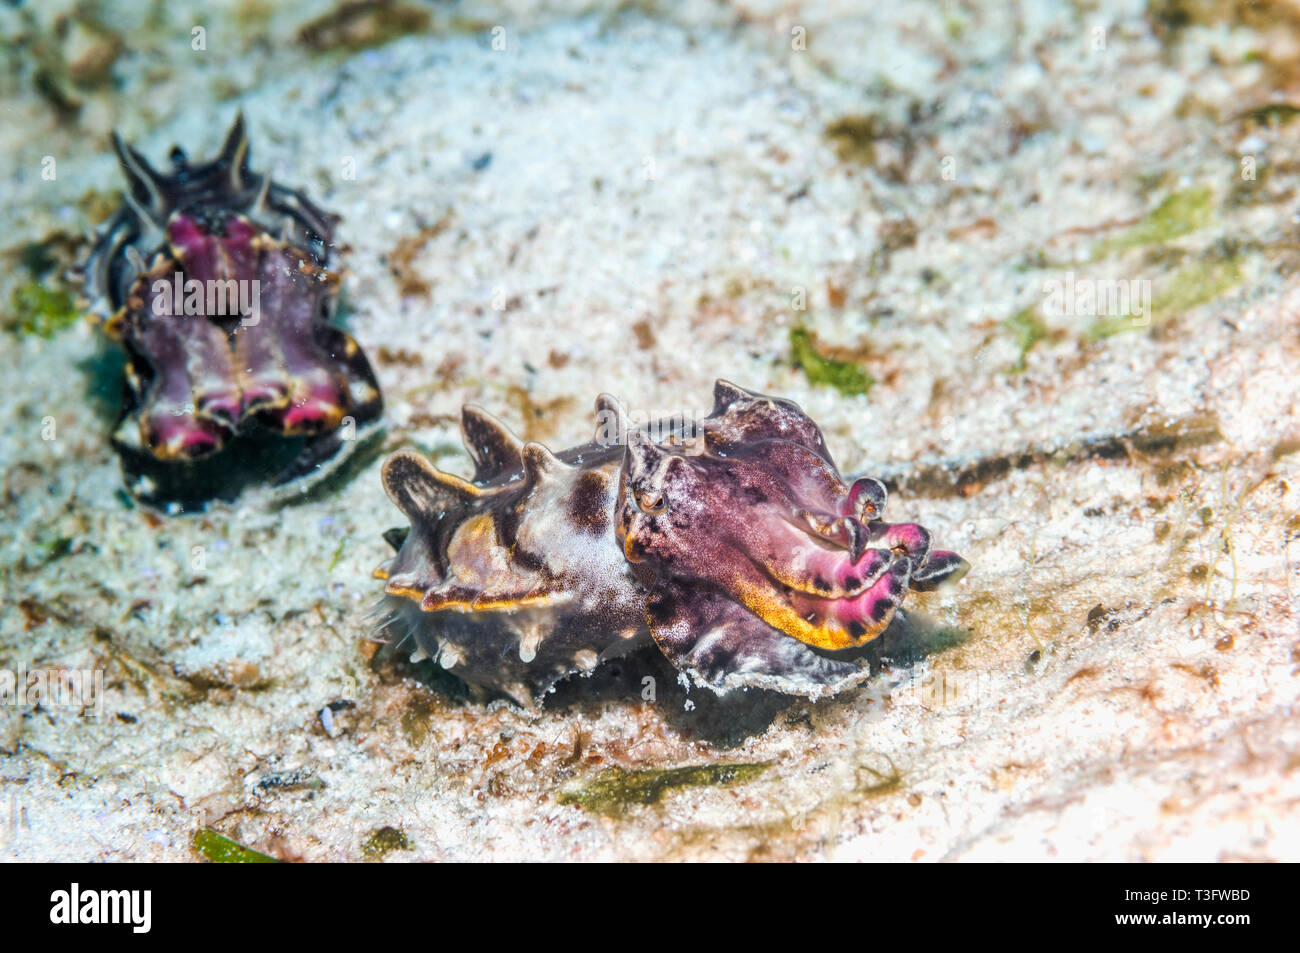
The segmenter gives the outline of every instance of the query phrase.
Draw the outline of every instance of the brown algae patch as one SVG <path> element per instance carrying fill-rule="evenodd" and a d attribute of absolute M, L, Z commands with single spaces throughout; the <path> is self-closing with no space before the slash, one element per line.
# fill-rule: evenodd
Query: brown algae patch
<path fill-rule="evenodd" d="M 34 334 L 44 338 L 49 338 L 78 321 L 79 313 L 73 295 L 65 290 L 51 288 L 39 282 L 33 281 L 15 288 L 11 296 L 10 306 L 3 318 L 3 329 L 25 335 Z"/>
<path fill-rule="evenodd" d="M 826 126 L 824 133 L 841 161 L 869 166 L 875 164 L 875 142 L 885 134 L 881 123 L 876 117 L 868 115 L 848 115 L 833 121 Z"/>
<path fill-rule="evenodd" d="M 872 798 L 894 793 L 902 788 L 903 778 L 892 758 L 882 753 L 879 757 L 883 763 L 875 766 L 865 763 L 859 765 L 855 771 L 856 782 L 852 793 L 860 798 Z"/>
<path fill-rule="evenodd" d="M 420 229 L 414 234 L 401 239 L 389 254 L 389 266 L 403 296 L 418 297 L 429 297 L 433 291 L 430 283 L 420 274 L 416 264 L 429 243 L 447 230 L 452 219 L 449 212 L 436 222 Z"/>
<path fill-rule="evenodd" d="M 367 860 L 374 861 L 382 860 L 387 854 L 396 851 L 410 851 L 413 846 L 408 836 L 401 829 L 390 826 L 384 826 L 371 832 L 362 845 L 362 853 Z"/>
<path fill-rule="evenodd" d="M 1008 369 L 1008 373 L 1022 373 L 1026 370 L 1028 354 L 1038 343 L 1048 337 L 1048 329 L 1044 321 L 1034 308 L 1029 307 L 1004 320 L 1003 325 L 1014 337 L 1018 353 L 1017 359 Z"/>
<path fill-rule="evenodd" d="M 337 50 L 349 52 L 380 46 L 409 34 L 424 32 L 430 28 L 430 14 L 417 7 L 393 0 L 346 0 L 329 12 L 308 23 L 301 28 L 298 35 L 299 42 L 316 53 Z"/>
<path fill-rule="evenodd" d="M 770 762 L 685 766 L 672 768 L 631 771 L 616 767 L 604 770 L 592 781 L 583 787 L 563 792 L 556 798 L 561 805 L 574 805 L 593 813 L 613 817 L 623 815 L 631 805 L 656 805 L 669 791 L 692 787 L 728 786 L 751 782 L 761 775 L 771 766 Z"/>
<path fill-rule="evenodd" d="M 1143 246 L 1164 243 L 1198 230 L 1208 225 L 1212 221 L 1213 193 L 1209 187 L 1198 187 L 1169 194 L 1160 204 L 1129 230 L 1099 243 L 1091 257 L 1095 260 L 1119 252 Z"/>
<path fill-rule="evenodd" d="M 1233 259 L 1198 263 L 1176 273 L 1163 293 L 1155 298 L 1152 307 L 1153 316 L 1163 314 L 1178 314 L 1214 300 L 1240 282 L 1242 277 L 1237 261 Z"/>
<path fill-rule="evenodd" d="M 863 368 L 855 364 L 826 357 L 817 348 L 812 334 L 807 328 L 798 326 L 790 328 L 789 337 L 792 359 L 812 384 L 832 387 L 845 396 L 866 394 L 875 383 L 875 379 Z"/>
<path fill-rule="evenodd" d="M 1196 262 L 1171 276 L 1163 289 L 1151 302 L 1149 324 L 1137 324 L 1128 315 L 1104 318 L 1096 322 L 1088 331 L 1092 338 L 1104 338 L 1128 331 L 1142 330 L 1163 325 L 1171 319 L 1217 299 L 1241 282 L 1242 276 L 1236 258 L 1229 258 L 1224 260 Z"/>
<path fill-rule="evenodd" d="M 205 828 L 195 832 L 190 842 L 193 849 L 209 861 L 215 863 L 279 863 L 276 859 L 240 844 L 213 830 Z"/>

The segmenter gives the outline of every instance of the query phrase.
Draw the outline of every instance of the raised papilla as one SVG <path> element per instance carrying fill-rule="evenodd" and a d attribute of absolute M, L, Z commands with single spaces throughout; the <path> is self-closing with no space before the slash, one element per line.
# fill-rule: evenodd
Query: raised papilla
<path fill-rule="evenodd" d="M 140 497 L 203 499 L 209 488 L 219 496 L 228 460 L 202 470 L 195 463 L 218 456 L 242 435 L 292 442 L 288 454 L 267 477 L 278 484 L 311 474 L 382 413 L 382 399 L 373 371 L 356 341 L 332 323 L 340 280 L 329 268 L 335 218 L 301 194 L 249 169 L 249 144 L 242 115 L 235 120 L 217 157 L 194 165 L 178 145 L 170 151 L 171 174 L 156 172 L 141 154 L 114 135 L 113 143 L 128 185 L 122 205 L 101 232 L 83 269 L 89 311 L 127 351 L 122 412 L 111 439 L 123 458 L 130 488 Z"/>
<path fill-rule="evenodd" d="M 484 410 L 466 405 L 461 416 L 464 439 L 477 468 L 469 481 L 443 472 L 412 451 L 393 454 L 383 466 L 384 488 L 411 523 L 408 533 L 390 535 L 399 552 L 375 572 L 387 585 L 378 612 L 385 626 L 462 679 L 527 704 L 565 677 L 652 641 L 684 675 L 718 693 L 752 686 L 816 698 L 860 682 L 870 674 L 865 664 L 842 651 L 862 646 L 883 632 L 909 590 L 926 591 L 963 576 L 969 565 L 955 553 L 931 549 L 929 533 L 916 523 L 884 523 L 885 487 L 870 477 L 847 482 L 837 471 L 817 425 L 792 401 L 760 395 L 718 380 L 713 411 L 703 421 L 656 421 L 632 427 L 616 401 L 605 394 L 597 400 L 598 430 L 594 441 L 554 454 L 538 443 L 524 443 Z"/>

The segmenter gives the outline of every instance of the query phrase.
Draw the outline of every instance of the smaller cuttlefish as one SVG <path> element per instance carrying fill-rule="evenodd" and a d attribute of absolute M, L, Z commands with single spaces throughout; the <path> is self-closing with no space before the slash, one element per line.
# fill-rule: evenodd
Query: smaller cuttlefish
<path fill-rule="evenodd" d="M 279 454 L 252 454 L 273 464 L 270 482 L 277 485 L 313 475 L 357 445 L 356 432 L 382 418 L 382 396 L 369 362 L 354 338 L 333 323 L 341 279 L 330 267 L 335 217 L 296 192 L 249 168 L 250 147 L 242 115 L 235 119 L 216 158 L 195 164 L 178 145 L 171 150 L 171 174 L 156 171 L 140 153 L 115 135 L 112 141 L 127 183 L 121 207 L 103 228 L 82 270 L 87 310 L 126 351 L 124 396 L 112 443 L 121 456 L 129 489 L 145 502 L 200 502 L 236 491 L 227 471 L 237 468 L 226 452 L 245 436 L 264 438 Z"/>
<path fill-rule="evenodd" d="M 554 454 L 536 442 L 524 443 L 495 418 L 470 404 L 462 412 L 463 437 L 477 467 L 470 481 L 442 472 L 413 451 L 396 452 L 383 465 L 384 488 L 410 521 L 410 530 L 385 534 L 399 552 L 375 572 L 387 585 L 376 616 L 418 645 L 416 658 L 431 657 L 465 681 L 528 704 L 563 679 L 652 641 L 685 677 L 720 694 L 750 686 L 818 699 L 860 682 L 870 674 L 865 663 L 843 655 L 881 635 L 909 590 L 926 591 L 963 577 L 970 565 L 955 553 L 933 549 L 923 526 L 885 523 L 886 488 L 872 477 L 847 481 L 837 472 L 818 426 L 793 402 L 751 392 L 719 379 L 712 414 L 698 422 L 660 421 L 633 427 L 617 402 L 606 394 L 597 399 L 598 429 L 595 441 Z"/>

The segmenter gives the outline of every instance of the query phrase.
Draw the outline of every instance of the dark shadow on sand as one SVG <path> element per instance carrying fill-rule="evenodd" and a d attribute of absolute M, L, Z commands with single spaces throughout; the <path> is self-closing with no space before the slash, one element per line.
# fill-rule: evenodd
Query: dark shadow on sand
<path fill-rule="evenodd" d="M 736 691 L 720 697 L 707 688 L 683 685 L 678 671 L 652 646 L 603 664 L 588 676 L 572 676 L 562 681 L 539 704 L 541 711 L 563 713 L 580 711 L 595 716 L 608 706 L 654 704 L 673 729 L 689 739 L 702 741 L 720 750 L 735 747 L 763 732 L 783 715 L 792 723 L 807 720 L 807 709 L 837 704 L 870 686 L 874 679 L 833 699 L 810 702 L 806 699 L 764 690 Z M 908 667 L 932 655 L 965 643 L 973 633 L 947 627 L 920 613 L 898 614 L 881 636 L 861 649 L 833 654 L 837 657 L 868 661 L 873 675 Z M 475 704 L 475 693 L 465 683 L 429 660 L 413 664 L 388 648 L 375 661 L 414 678 L 453 704 Z"/>

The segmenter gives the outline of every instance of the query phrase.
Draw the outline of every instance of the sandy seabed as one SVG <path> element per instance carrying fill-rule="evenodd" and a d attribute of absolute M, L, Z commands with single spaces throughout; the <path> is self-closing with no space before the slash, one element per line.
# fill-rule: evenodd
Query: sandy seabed
<path fill-rule="evenodd" d="M 175 3 L 150 22 L 138 4 L 108 3 L 110 31 L 54 29 L 73 4 L 0 12 L 4 37 L 46 37 L 45 45 L 7 43 L 0 163 L 0 301 L 34 279 L 23 251 L 36 242 L 75 255 L 122 185 L 106 136 L 115 127 L 160 164 L 174 141 L 198 158 L 214 150 L 238 107 L 249 121 L 254 163 L 339 213 L 348 327 L 373 360 L 387 397 L 386 448 L 417 446 L 447 470 L 468 473 L 455 416 L 471 400 L 554 448 L 588 439 L 595 395 L 609 390 L 635 410 L 707 411 L 715 377 L 797 400 L 822 426 L 841 470 L 888 477 L 893 517 L 918 519 L 975 567 L 957 588 L 913 601 L 915 628 L 887 634 L 866 687 L 818 704 L 756 696 L 726 705 L 682 688 L 653 656 L 566 685 L 537 712 L 467 698 L 450 679 L 380 651 L 367 638 L 385 529 L 402 521 L 380 487 L 376 454 L 321 490 L 285 502 L 256 492 L 199 516 L 165 518 L 129 503 L 108 438 L 116 400 L 99 331 L 82 321 L 43 336 L 6 313 L 3 340 L 0 668 L 102 670 L 103 710 L 0 708 L 0 856 L 20 860 L 200 859 L 210 830 L 278 859 L 1300 860 L 1300 630 L 1297 626 L 1300 287 L 1295 280 L 1300 144 L 1294 59 L 1300 14 L 1280 2 L 1264 24 L 1209 12 L 1174 25 L 1136 3 L 968 5 L 904 1 L 887 5 L 751 3 L 617 6 L 465 3 L 409 21 L 405 34 L 363 50 L 366 23 L 337 24 L 334 5 L 205 4 L 204 19 Z M 1049 300 L 1049 282 L 1146 281 L 1148 314 L 1118 321 Z M 874 382 L 865 393 L 825 385 L 822 362 L 862 367 Z M 110 79 L 97 83 L 83 59 L 111 45 Z M 191 49 L 192 25 L 205 23 L 207 50 Z"/>

